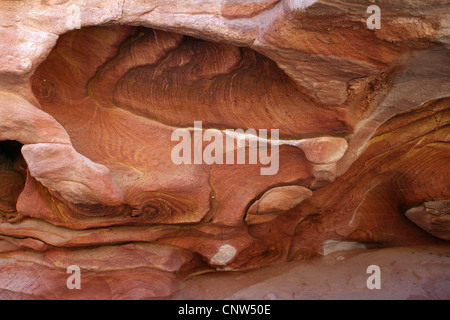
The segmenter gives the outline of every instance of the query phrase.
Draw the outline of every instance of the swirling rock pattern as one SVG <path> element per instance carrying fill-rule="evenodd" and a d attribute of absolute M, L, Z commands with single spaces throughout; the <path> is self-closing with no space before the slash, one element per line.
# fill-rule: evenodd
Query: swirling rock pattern
<path fill-rule="evenodd" d="M 255 1 L 191 1 L 190 5 L 174 1 L 28 1 L 1 4 L 0 78 L 0 298 L 75 299 L 137 299 L 203 296 L 201 291 L 186 292 L 186 284 L 201 278 L 200 274 L 227 271 L 246 271 L 272 265 L 330 255 L 335 251 L 366 248 L 393 249 L 403 246 L 426 246 L 442 255 L 442 271 L 448 264 L 442 248 L 448 247 L 450 82 L 449 12 L 447 2 L 414 0 L 403 4 L 382 1 L 382 29 L 368 30 L 366 6 L 359 1 Z M 194 140 L 199 131 L 193 124 L 202 121 L 201 134 L 212 133 L 224 153 L 215 152 L 215 157 L 236 158 L 242 149 L 248 151 L 245 163 L 177 164 L 172 160 L 173 132 L 182 128 Z M 276 175 L 261 175 L 267 163 L 249 161 L 251 150 L 262 143 L 277 162 Z M 242 134 L 250 140 L 228 149 L 227 141 L 241 136 L 230 130 L 278 129 L 278 136 Z M 82 290 L 68 290 L 66 267 L 77 264 L 82 272 Z M 446 298 L 450 291 L 436 287 L 433 297 Z M 202 151 L 210 142 L 200 140 Z"/>

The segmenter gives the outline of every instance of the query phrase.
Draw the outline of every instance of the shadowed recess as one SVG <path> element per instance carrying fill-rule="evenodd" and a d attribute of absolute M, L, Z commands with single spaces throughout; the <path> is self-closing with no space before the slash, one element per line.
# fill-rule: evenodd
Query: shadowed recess
<path fill-rule="evenodd" d="M 17 212 L 16 207 L 17 200 L 25 185 L 26 169 L 26 164 L 20 151 L 22 146 L 23 145 L 16 141 L 0 141 L 0 221 L 7 220 L 16 216 Z"/>

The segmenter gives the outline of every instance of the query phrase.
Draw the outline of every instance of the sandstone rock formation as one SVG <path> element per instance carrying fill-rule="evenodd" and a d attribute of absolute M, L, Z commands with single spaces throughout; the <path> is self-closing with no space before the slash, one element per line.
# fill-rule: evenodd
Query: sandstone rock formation
<path fill-rule="evenodd" d="M 226 0 L 158 1 L 9 0 L 1 2 L 0 92 L 0 298 L 89 299 L 208 298 L 204 291 L 186 286 L 206 272 L 210 278 L 224 271 L 263 272 L 261 267 L 322 260 L 340 250 L 380 249 L 369 258 L 407 246 L 438 252 L 439 271 L 422 274 L 436 282 L 441 275 L 448 282 L 401 297 L 450 298 L 448 261 L 450 178 L 450 2 L 443 0 L 375 1 L 381 10 L 381 29 L 369 29 L 367 9 L 374 1 L 350 0 Z M 83 290 L 68 290 L 66 269 L 73 264 L 81 269 Z M 173 162 L 174 149 L 184 134 L 193 154 L 175 154 L 190 160 L 191 164 Z M 215 295 L 221 298 L 266 298 L 244 290 L 234 295 Z M 399 249 L 405 262 L 414 250 Z M 213 163 L 204 160 L 205 153 L 214 157 Z M 272 164 L 276 174 L 264 174 Z M 254 290 L 267 290 L 263 283 Z M 312 297 L 321 297 L 316 288 Z"/>

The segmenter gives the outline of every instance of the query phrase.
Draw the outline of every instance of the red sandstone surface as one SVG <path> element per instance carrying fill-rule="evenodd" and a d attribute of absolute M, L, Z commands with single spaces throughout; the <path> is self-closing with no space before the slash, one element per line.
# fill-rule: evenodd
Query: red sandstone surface
<path fill-rule="evenodd" d="M 444 0 L 377 1 L 381 14 L 381 29 L 369 29 L 367 8 L 373 1 L 345 0 L 321 1 L 293 0 L 153 1 L 9 0 L 0 2 L 0 279 L 0 299 L 450 299 L 450 4 Z M 210 150 L 214 139 L 215 156 L 224 162 L 180 164 L 173 161 L 174 131 L 193 137 L 192 150 Z M 264 143 L 277 165 L 275 174 L 262 174 L 269 164 L 251 160 L 250 152 Z M 368 265 L 380 266 L 382 288 L 370 290 L 366 285 Z M 81 269 L 81 290 L 66 287 L 67 267 L 75 265 Z M 226 147 L 236 129 L 257 131 L 242 146 Z M 241 150 L 247 151 L 244 163 L 224 161 L 238 158 Z M 197 146 L 195 139 L 200 132 L 203 138 Z M 201 131 L 193 124 L 202 121 Z"/>

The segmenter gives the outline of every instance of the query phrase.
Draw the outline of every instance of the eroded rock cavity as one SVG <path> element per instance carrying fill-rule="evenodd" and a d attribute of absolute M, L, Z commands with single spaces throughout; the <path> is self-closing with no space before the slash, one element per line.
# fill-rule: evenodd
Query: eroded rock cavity
<path fill-rule="evenodd" d="M 383 2 L 383 29 L 370 31 L 366 25 L 365 5 L 352 1 L 198 1 L 188 8 L 174 1 L 79 3 L 75 1 L 30 1 L 33 11 L 21 5 L 0 5 L 0 10 L 6 17 L 0 29 L 4 41 L 0 50 L 0 295 L 5 297 L 137 299 L 173 296 L 187 278 L 208 272 L 241 271 L 321 256 L 332 256 L 336 251 L 408 246 L 448 246 L 449 157 L 450 63 L 447 22 L 449 5 L 442 1 L 415 1 L 401 5 Z M 214 157 L 235 162 L 178 164 L 173 161 L 174 131 L 179 129 L 192 139 L 192 152 L 208 150 L 215 142 Z M 252 160 L 251 151 L 264 145 L 277 162 L 276 174 L 261 175 L 265 163 Z M 67 266 L 78 265 L 83 274 L 83 290 L 68 291 L 65 285 Z M 67 24 L 67 11 L 74 3 L 80 10 L 80 29 Z M 198 120 L 202 122 L 202 135 L 209 130 L 210 138 L 195 142 Z M 248 140 L 229 149 L 226 142 L 240 137 Z M 261 129 L 278 129 L 278 135 L 260 136 Z M 246 152 L 242 162 L 237 160 L 241 151 Z"/>

